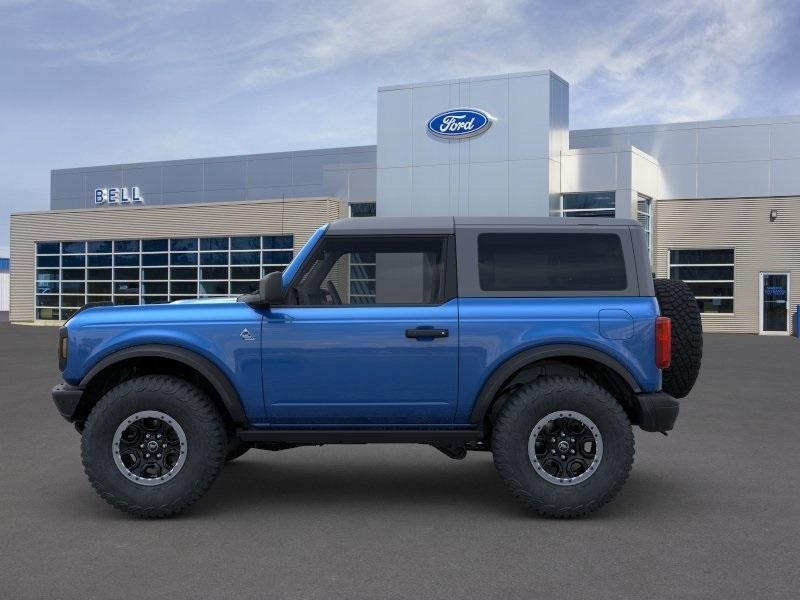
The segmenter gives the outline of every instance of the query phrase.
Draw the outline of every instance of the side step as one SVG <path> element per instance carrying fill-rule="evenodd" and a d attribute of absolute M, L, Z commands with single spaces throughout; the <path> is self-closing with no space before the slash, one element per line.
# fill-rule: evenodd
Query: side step
<path fill-rule="evenodd" d="M 236 434 L 243 442 L 269 442 L 316 445 L 323 444 L 405 443 L 413 443 L 445 445 L 479 441 L 484 438 L 484 431 L 475 429 L 465 430 L 383 429 L 357 429 L 349 430 L 327 429 L 239 429 Z"/>

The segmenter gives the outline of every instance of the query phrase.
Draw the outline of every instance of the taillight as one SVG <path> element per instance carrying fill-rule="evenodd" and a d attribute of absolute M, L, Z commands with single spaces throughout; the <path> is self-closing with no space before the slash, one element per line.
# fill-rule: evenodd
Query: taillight
<path fill-rule="evenodd" d="M 671 363 L 671 320 L 666 317 L 657 317 L 655 329 L 655 360 L 657 368 L 661 369 L 665 369 L 669 367 Z"/>

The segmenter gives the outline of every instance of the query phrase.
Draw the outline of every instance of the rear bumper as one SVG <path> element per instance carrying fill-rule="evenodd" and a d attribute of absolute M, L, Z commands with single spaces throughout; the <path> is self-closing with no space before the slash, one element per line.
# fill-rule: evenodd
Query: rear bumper
<path fill-rule="evenodd" d="M 639 394 L 635 396 L 634 407 L 640 428 L 645 431 L 652 432 L 664 432 L 672 430 L 679 412 L 679 402 L 669 395 L 661 392 L 646 394 Z"/>
<path fill-rule="evenodd" d="M 53 400 L 60 414 L 68 421 L 73 422 L 81 399 L 84 392 L 84 388 L 72 386 L 68 384 L 64 383 L 52 387 L 52 394 Z"/>

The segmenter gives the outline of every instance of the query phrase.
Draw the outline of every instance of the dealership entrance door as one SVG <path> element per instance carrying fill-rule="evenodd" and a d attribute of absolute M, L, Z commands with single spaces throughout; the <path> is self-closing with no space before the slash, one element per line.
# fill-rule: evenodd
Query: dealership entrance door
<path fill-rule="evenodd" d="M 790 334 L 789 309 L 789 293 L 790 277 L 789 273 L 773 273 L 761 272 L 760 277 L 760 306 L 759 333 L 766 335 L 786 335 Z"/>

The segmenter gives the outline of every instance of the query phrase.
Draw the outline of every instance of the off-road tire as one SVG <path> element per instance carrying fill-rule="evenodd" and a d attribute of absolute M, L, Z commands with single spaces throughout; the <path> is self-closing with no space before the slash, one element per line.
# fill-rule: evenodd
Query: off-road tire
<path fill-rule="evenodd" d="M 225 458 L 225 463 L 230 462 L 238 458 L 250 450 L 252 446 L 244 442 L 240 439 L 236 437 L 231 437 L 228 442 Z"/>
<path fill-rule="evenodd" d="M 227 441 L 223 421 L 213 403 L 200 389 L 177 377 L 164 375 L 147 375 L 126 381 L 109 390 L 92 409 L 86 421 L 82 437 L 82 461 L 89 480 L 97 493 L 113 507 L 140 518 L 163 518 L 181 512 L 205 494 L 217 477 L 224 463 Z M 112 445 L 115 433 L 120 424 L 132 415 L 142 411 L 160 411 L 170 416 L 182 427 L 186 437 L 186 457 L 182 467 L 172 479 L 156 485 L 144 486 L 129 480 L 118 468 L 112 455 Z"/>
<path fill-rule="evenodd" d="M 689 394 L 695 383 L 701 366 L 703 345 L 702 324 L 699 308 L 692 292 L 686 283 L 678 280 L 664 279 L 655 279 L 654 283 L 656 296 L 662 316 L 669 317 L 671 321 L 672 343 L 671 366 L 662 372 L 662 390 L 677 398 L 682 398 Z"/>
<path fill-rule="evenodd" d="M 495 464 L 500 476 L 515 496 L 534 512 L 544 516 L 560 518 L 572 518 L 593 512 L 608 502 L 620 491 L 632 467 L 634 452 L 634 440 L 630 422 L 622 407 L 613 396 L 590 380 L 577 377 L 542 377 L 516 390 L 501 409 L 493 429 L 492 438 L 492 450 Z M 599 465 L 590 477 L 573 485 L 558 485 L 547 480 L 536 472 L 528 453 L 528 441 L 534 427 L 544 417 L 556 411 L 574 411 L 586 416 L 596 425 L 602 437 L 603 453 Z"/>

